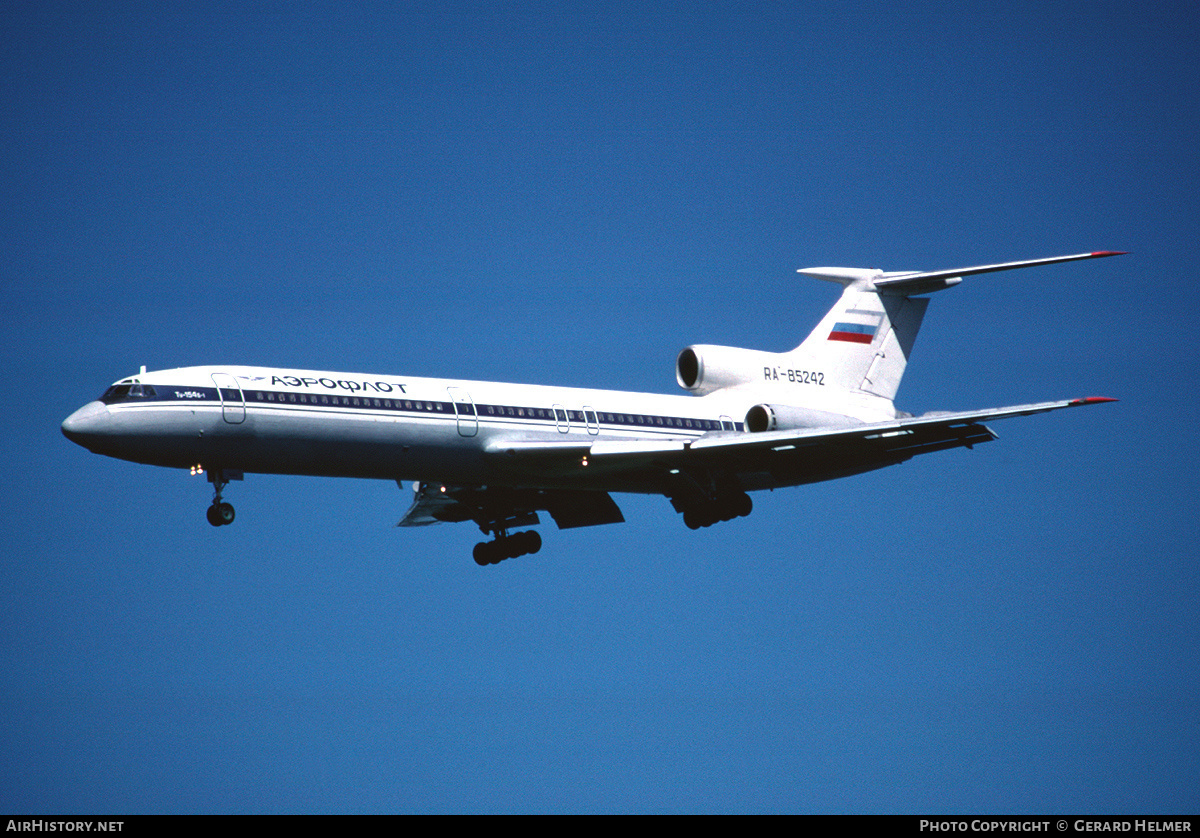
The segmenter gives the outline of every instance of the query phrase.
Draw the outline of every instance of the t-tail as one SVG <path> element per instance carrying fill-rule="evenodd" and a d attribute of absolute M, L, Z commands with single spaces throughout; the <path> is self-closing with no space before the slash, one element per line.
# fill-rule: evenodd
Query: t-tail
<path fill-rule="evenodd" d="M 883 272 L 832 268 L 814 268 L 800 271 L 806 275 L 841 283 L 845 287 L 839 300 L 809 336 L 794 351 L 787 353 L 788 363 L 800 369 L 820 370 L 824 372 L 826 386 L 892 401 L 896 395 L 929 301 L 926 297 L 909 296 L 902 292 L 886 291 L 877 287 L 874 281 L 884 276 Z"/>
<path fill-rule="evenodd" d="M 1072 255 L 929 272 L 886 272 L 875 269 L 824 267 L 800 269 L 799 273 L 840 284 L 844 289 L 840 298 L 806 339 L 791 352 L 775 353 L 716 346 L 691 346 L 681 352 L 677 364 L 677 379 L 683 387 L 701 396 L 728 387 L 754 384 L 783 370 L 789 375 L 816 376 L 823 402 L 848 400 L 863 406 L 871 404 L 882 413 L 890 412 L 930 300 L 926 295 L 959 284 L 965 276 L 1117 255 L 1117 250 Z"/>

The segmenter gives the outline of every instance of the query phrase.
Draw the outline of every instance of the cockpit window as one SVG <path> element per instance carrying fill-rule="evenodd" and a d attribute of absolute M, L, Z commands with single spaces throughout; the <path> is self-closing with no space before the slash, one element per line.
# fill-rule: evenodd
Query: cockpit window
<path fill-rule="evenodd" d="M 100 401 L 106 404 L 111 404 L 125 399 L 128 395 L 132 386 L 128 384 L 118 384 L 111 387 L 100 397 Z"/>
<path fill-rule="evenodd" d="M 135 381 L 133 383 L 123 382 L 112 386 L 98 399 L 105 404 L 111 404 L 135 398 L 156 398 L 156 389 L 151 385 L 144 385 Z"/>

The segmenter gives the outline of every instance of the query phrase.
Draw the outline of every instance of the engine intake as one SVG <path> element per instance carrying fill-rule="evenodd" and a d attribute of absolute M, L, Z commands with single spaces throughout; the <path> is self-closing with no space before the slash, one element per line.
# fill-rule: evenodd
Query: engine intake
<path fill-rule="evenodd" d="M 848 427 L 861 424 L 859 420 L 843 415 L 807 408 L 766 404 L 758 404 L 749 409 L 745 417 L 745 427 L 747 431 L 757 433 L 776 430 L 790 430 L 810 428 Z"/>
<path fill-rule="evenodd" d="M 698 395 L 705 395 L 720 389 L 762 380 L 764 368 L 773 368 L 779 361 L 779 354 L 741 348 L 711 345 L 693 345 L 682 350 L 677 357 L 676 370 L 677 381 L 682 388 Z"/>

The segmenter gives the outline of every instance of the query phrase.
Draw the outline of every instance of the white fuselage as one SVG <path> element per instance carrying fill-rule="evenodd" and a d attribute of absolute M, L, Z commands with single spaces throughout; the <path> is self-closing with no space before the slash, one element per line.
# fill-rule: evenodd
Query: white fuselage
<path fill-rule="evenodd" d="M 66 435 L 95 452 L 127 460 L 166 467 L 218 469 L 262 473 L 338 476 L 477 484 L 530 485 L 531 476 L 509 472 L 486 454 L 489 443 L 526 441 L 691 440 L 706 434 L 741 432 L 746 410 L 756 402 L 752 393 L 721 393 L 696 397 L 502 383 L 232 366 L 184 368 L 144 373 L 123 380 L 63 422 Z M 537 475 L 536 484 L 653 492 L 659 489 L 627 478 L 605 480 L 594 472 Z"/>

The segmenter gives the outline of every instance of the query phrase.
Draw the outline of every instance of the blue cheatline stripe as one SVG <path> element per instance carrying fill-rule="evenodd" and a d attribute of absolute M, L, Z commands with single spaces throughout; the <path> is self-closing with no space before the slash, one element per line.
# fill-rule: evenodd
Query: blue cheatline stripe
<path fill-rule="evenodd" d="M 111 388 L 101 399 L 107 404 L 219 404 L 221 400 L 235 404 L 243 401 L 249 407 L 283 407 L 300 409 L 381 410 L 416 416 L 444 415 L 453 418 L 457 416 L 453 402 L 386 396 L 355 396 L 311 393 L 303 391 L 278 391 L 242 389 L 242 399 L 235 388 L 222 388 L 220 393 L 213 387 L 146 385 L 139 393 L 131 393 L 128 388 Z M 713 419 L 625 413 L 595 410 L 600 425 L 656 432 L 668 431 L 700 432 L 722 430 L 721 421 Z M 480 420 L 541 424 L 557 427 L 554 408 L 475 403 L 473 412 L 469 405 L 460 404 L 458 410 L 464 418 L 476 417 Z M 582 410 L 569 409 L 563 419 L 578 427 L 585 427 L 588 421 Z M 734 428 L 741 432 L 743 424 L 735 421 Z"/>

